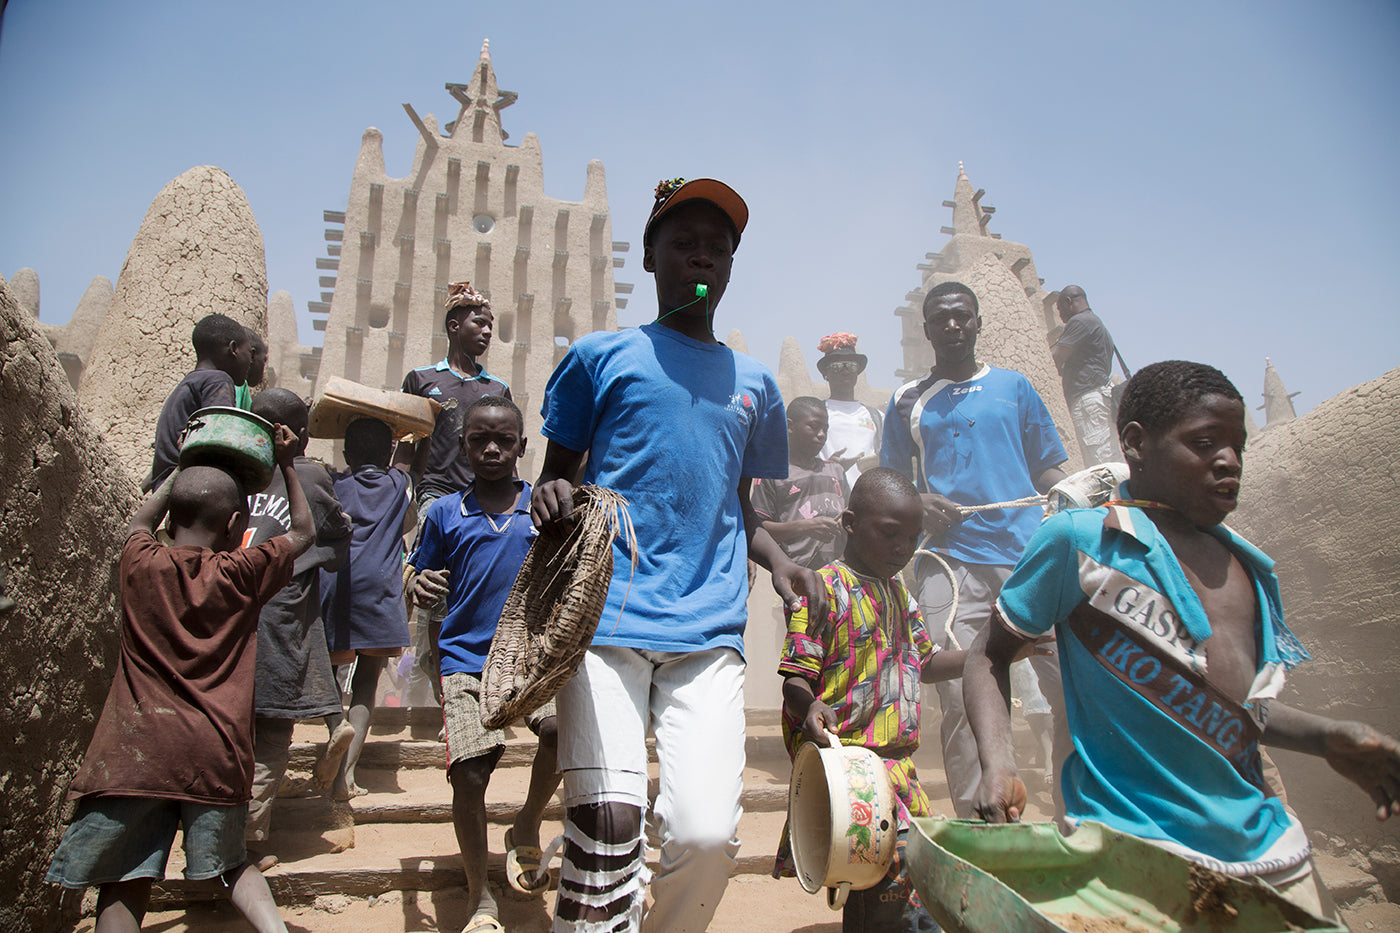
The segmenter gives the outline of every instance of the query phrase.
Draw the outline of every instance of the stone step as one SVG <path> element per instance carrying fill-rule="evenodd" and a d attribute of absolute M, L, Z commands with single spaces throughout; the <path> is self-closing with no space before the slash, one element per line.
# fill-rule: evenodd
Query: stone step
<path fill-rule="evenodd" d="M 437 737 L 442 725 L 441 714 L 437 709 L 388 710 L 375 710 L 368 737 L 361 753 L 360 767 L 401 768 L 440 768 L 445 766 L 446 746 Z M 294 730 L 289 769 L 309 773 L 323 751 L 327 738 L 327 730 L 323 724 L 314 721 L 298 723 Z M 775 717 L 757 717 L 760 721 L 750 721 L 746 734 L 746 755 L 751 758 L 786 757 L 780 726 Z M 527 765 L 533 758 L 536 739 L 523 723 L 517 723 L 505 729 L 506 741 L 500 766 Z M 655 740 L 648 738 L 648 749 L 654 762 Z M 381 719 L 380 712 L 389 714 Z"/>
<path fill-rule="evenodd" d="M 451 821 L 451 791 L 444 768 L 429 769 L 358 769 L 357 780 L 369 793 L 349 802 L 356 826 L 371 823 L 438 823 Z M 786 809 L 790 766 L 785 756 L 781 761 L 756 762 L 745 769 L 742 802 L 745 811 L 769 811 Z M 273 832 L 319 830 L 337 820 L 337 810 L 325 796 L 279 798 L 274 807 Z M 488 821 L 511 822 L 528 789 L 530 770 L 528 763 L 510 767 L 497 767 L 487 790 Z M 548 818 L 562 818 L 562 808 L 557 799 L 545 812 Z M 928 782 L 930 793 L 944 793 L 942 782 Z M 652 764 L 654 797 L 656 767 Z"/>
<path fill-rule="evenodd" d="M 381 895 L 353 896 L 337 892 L 296 903 L 279 901 L 280 914 L 295 933 L 406 933 L 424 931 L 457 932 L 469 921 L 464 889 L 455 885 L 434 890 L 393 890 Z M 763 873 L 733 876 L 707 933 L 840 933 L 842 915 L 828 910 L 821 895 L 808 895 L 793 878 L 776 880 Z M 221 933 L 249 928 L 225 898 L 171 907 L 154 904 L 142 928 L 167 933 Z M 501 922 L 509 933 L 548 933 L 555 895 L 552 887 L 541 897 L 524 900 L 503 892 L 503 883 L 492 880 L 490 886 L 498 904 Z M 63 933 L 94 933 L 93 919 L 87 916 Z"/>
<path fill-rule="evenodd" d="M 359 898 L 378 897 L 393 891 L 433 891 L 463 885 L 463 868 L 458 844 L 451 824 L 374 823 L 355 826 L 353 848 L 337 850 L 326 838 L 310 832 L 287 834 L 274 838 L 268 850 L 278 855 L 280 862 L 265 874 L 279 904 L 307 903 L 324 896 Z M 744 813 L 740 827 L 741 848 L 734 875 L 765 875 L 771 872 L 774 854 L 786 816 L 783 811 Z M 163 909 L 224 897 L 218 886 L 183 880 L 184 852 L 178 845 L 170 858 L 165 880 L 154 885 L 152 907 Z M 502 891 L 508 887 L 505 876 L 505 824 L 488 824 L 487 878 Z M 545 843 L 563 831 L 561 822 L 547 818 L 542 825 L 541 839 Z M 552 862 L 551 873 L 557 884 L 558 860 Z"/>

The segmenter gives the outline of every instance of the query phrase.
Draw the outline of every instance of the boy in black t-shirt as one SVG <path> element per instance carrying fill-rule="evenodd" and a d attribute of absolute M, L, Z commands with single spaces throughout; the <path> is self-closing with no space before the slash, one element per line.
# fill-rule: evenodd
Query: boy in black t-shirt
<path fill-rule="evenodd" d="M 166 399 L 157 423 L 152 470 L 141 486 L 144 493 L 158 487 L 177 466 L 179 452 L 178 440 L 191 415 L 201 408 L 212 406 L 234 406 L 236 402 L 236 386 L 246 381 L 251 364 L 252 339 L 249 332 L 238 322 L 222 314 L 214 313 L 204 317 L 194 327 L 191 338 L 198 359 L 195 369 L 185 376 Z"/>
<path fill-rule="evenodd" d="M 803 395 L 792 400 L 786 407 L 789 457 L 788 478 L 755 480 L 750 494 L 754 509 L 762 524 L 790 559 L 802 566 L 816 570 L 839 558 L 845 545 L 840 517 L 850 496 L 845 471 L 840 463 L 818 457 L 828 434 L 828 414 L 823 401 Z"/>

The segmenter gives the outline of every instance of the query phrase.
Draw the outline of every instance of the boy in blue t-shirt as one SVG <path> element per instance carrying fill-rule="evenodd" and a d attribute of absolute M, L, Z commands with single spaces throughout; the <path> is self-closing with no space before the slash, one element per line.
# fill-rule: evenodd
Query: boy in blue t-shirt
<path fill-rule="evenodd" d="M 427 510 L 417 547 L 409 561 L 416 572 L 412 593 L 419 606 L 429 607 L 446 598 L 445 617 L 433 621 L 432 643 L 441 677 L 454 825 L 463 860 L 472 915 L 468 930 L 500 929 L 497 907 L 486 885 L 486 785 L 504 749 L 504 734 L 481 725 L 480 706 L 483 665 L 510 589 L 537 533 L 529 517 L 530 485 L 515 477 L 516 462 L 526 446 L 522 413 L 511 401 L 501 396 L 485 396 L 472 403 L 464 414 L 460 445 L 476 478 L 465 490 L 436 499 Z M 525 895 L 539 893 L 548 884 L 548 875 L 536 871 L 540 864 L 539 832 L 544 810 L 558 786 L 554 706 L 550 703 L 528 716 L 526 722 L 539 738 L 526 801 L 506 835 L 508 882 Z"/>
<path fill-rule="evenodd" d="M 639 929 L 647 885 L 642 820 L 649 804 L 646 733 L 654 730 L 660 779 L 653 815 L 660 842 L 660 868 L 652 880 L 648 929 L 701 930 L 709 924 L 735 863 L 744 756 L 743 657 L 748 557 L 772 571 L 775 590 L 795 608 L 797 589 L 824 605 L 824 592 L 812 572 L 790 560 L 761 526 L 749 500 L 752 478 L 782 478 L 788 471 L 782 398 L 772 374 L 755 359 L 727 347 L 714 336 L 713 312 L 725 292 L 748 210 L 742 198 L 722 181 L 703 179 L 663 181 L 643 232 L 643 268 L 654 273 L 659 314 L 656 321 L 624 332 L 587 334 L 572 346 L 545 386 L 543 433 L 549 443 L 530 509 L 542 533 L 555 534 L 570 524 L 572 484 L 581 478 L 626 496 L 639 543 L 635 573 L 628 553 L 615 549 L 613 576 L 597 632 L 579 670 L 557 697 L 568 839 L 556 905 L 555 930 Z"/>
<path fill-rule="evenodd" d="M 1063 675 L 1067 715 L 1074 746 L 1061 775 L 1068 821 L 1092 820 L 1142 838 L 1223 874 L 1261 878 L 1302 908 L 1327 917 L 1336 911 L 1312 868 L 1308 839 L 1296 818 L 1266 786 L 1260 767 L 1260 743 L 1316 755 L 1371 794 L 1379 820 L 1400 813 L 1400 744 L 1360 723 L 1329 720 L 1278 703 L 1285 671 L 1309 656 L 1283 622 L 1278 584 L 1270 558 L 1220 524 L 1237 505 L 1246 432 L 1242 396 L 1219 371 L 1201 364 L 1170 360 L 1144 367 L 1128 382 L 1116 423 L 1131 477 L 1107 507 L 1062 512 L 1045 521 L 1002 589 L 992 621 L 970 650 L 964 673 L 967 712 L 977 739 L 983 777 L 973 802 L 978 814 L 992 822 L 1018 820 L 1027 795 L 1014 765 L 1007 707 L 1007 667 L 1021 645 L 1054 629 Z"/>
<path fill-rule="evenodd" d="M 395 443 L 390 425 L 376 418 L 358 418 L 347 425 L 344 447 L 347 471 L 334 476 L 334 492 L 353 525 L 347 558 L 336 570 L 322 570 L 320 601 L 330 662 L 338 668 L 354 663 L 346 721 L 353 730 L 337 773 L 331 771 L 329 755 L 312 776 L 314 784 L 321 788 L 334 784 L 333 796 L 351 798 L 367 793 L 356 782 L 356 769 L 376 703 L 378 684 L 387 659 L 397 657 L 410 642 L 403 590 L 404 535 L 418 523 L 408 474 L 388 466 Z"/>

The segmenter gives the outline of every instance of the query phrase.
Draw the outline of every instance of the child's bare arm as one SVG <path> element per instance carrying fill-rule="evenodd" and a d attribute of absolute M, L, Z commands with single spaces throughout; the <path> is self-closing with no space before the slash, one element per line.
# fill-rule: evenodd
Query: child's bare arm
<path fill-rule="evenodd" d="M 835 733 L 838 725 L 837 717 L 832 709 L 816 697 L 809 681 L 800 676 L 790 675 L 785 679 L 783 687 L 784 704 L 802 724 L 803 735 L 807 740 L 825 748 L 831 744 L 827 733 Z"/>
<path fill-rule="evenodd" d="M 925 683 L 933 683 L 956 679 L 963 676 L 963 669 L 967 654 L 967 650 L 957 649 L 949 649 L 935 652 L 922 667 L 921 674 L 921 681 Z"/>
<path fill-rule="evenodd" d="M 1026 789 L 1017 775 L 1011 736 L 1009 667 L 1027 642 L 1008 628 L 994 615 L 968 650 L 963 670 L 963 695 L 966 714 L 975 737 L 982 768 L 982 778 L 973 802 L 974 809 L 983 820 L 995 823 L 1019 821 L 1026 805 Z"/>
<path fill-rule="evenodd" d="M 921 675 L 922 683 L 933 683 L 960 678 L 963 674 L 968 652 L 960 649 L 954 649 L 937 651 L 923 667 Z M 1019 650 L 1012 659 L 1012 664 L 1033 656 L 1050 656 L 1054 654 L 1052 638 L 1041 641 L 1023 641 Z"/>
<path fill-rule="evenodd" d="M 415 482 L 420 479 L 426 467 L 431 447 L 431 438 L 423 438 L 415 442 L 401 441 L 396 445 L 391 465 L 414 478 Z"/>
<path fill-rule="evenodd" d="M 181 471 L 177 467 L 169 476 L 141 505 L 131 520 L 127 532 L 128 536 L 141 531 L 153 534 L 167 511 L 172 484 Z"/>
<path fill-rule="evenodd" d="M 274 453 L 286 487 L 291 519 L 291 525 L 287 535 L 298 555 L 306 551 L 315 542 L 315 528 L 312 513 L 295 471 L 294 463 L 299 445 L 299 437 L 286 426 L 280 424 L 275 426 L 274 443 Z"/>
<path fill-rule="evenodd" d="M 542 533 L 566 533 L 573 525 L 572 513 L 573 509 L 572 491 L 574 483 L 580 476 L 586 457 L 586 451 L 576 451 L 549 440 L 541 472 L 531 491 L 531 513 L 534 524 Z"/>
<path fill-rule="evenodd" d="M 1301 711 L 1281 703 L 1271 702 L 1263 740 L 1266 744 L 1321 757 L 1336 771 L 1366 791 L 1375 805 L 1377 820 L 1400 815 L 1400 742 L 1360 722 L 1336 720 Z"/>

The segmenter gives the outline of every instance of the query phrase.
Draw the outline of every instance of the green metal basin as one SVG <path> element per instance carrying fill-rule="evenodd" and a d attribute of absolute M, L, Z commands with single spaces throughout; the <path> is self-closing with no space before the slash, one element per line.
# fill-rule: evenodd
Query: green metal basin
<path fill-rule="evenodd" d="M 247 411 L 232 407 L 214 406 L 196 410 L 188 421 L 180 448 L 179 463 L 181 468 L 196 466 L 214 466 L 229 472 L 239 480 L 245 493 L 250 495 L 265 490 L 271 479 L 275 462 L 273 446 L 273 425 L 264 419 Z"/>
<path fill-rule="evenodd" d="M 1275 933 L 1316 930 L 1345 933 L 1344 928 L 1305 911 L 1284 900 L 1265 883 L 1219 875 L 1142 840 L 1091 822 L 1082 823 L 1073 835 L 1063 838 L 1051 823 L 991 825 L 979 822 L 916 818 L 907 845 L 911 874 L 924 905 L 945 930 L 961 933 Z"/>

